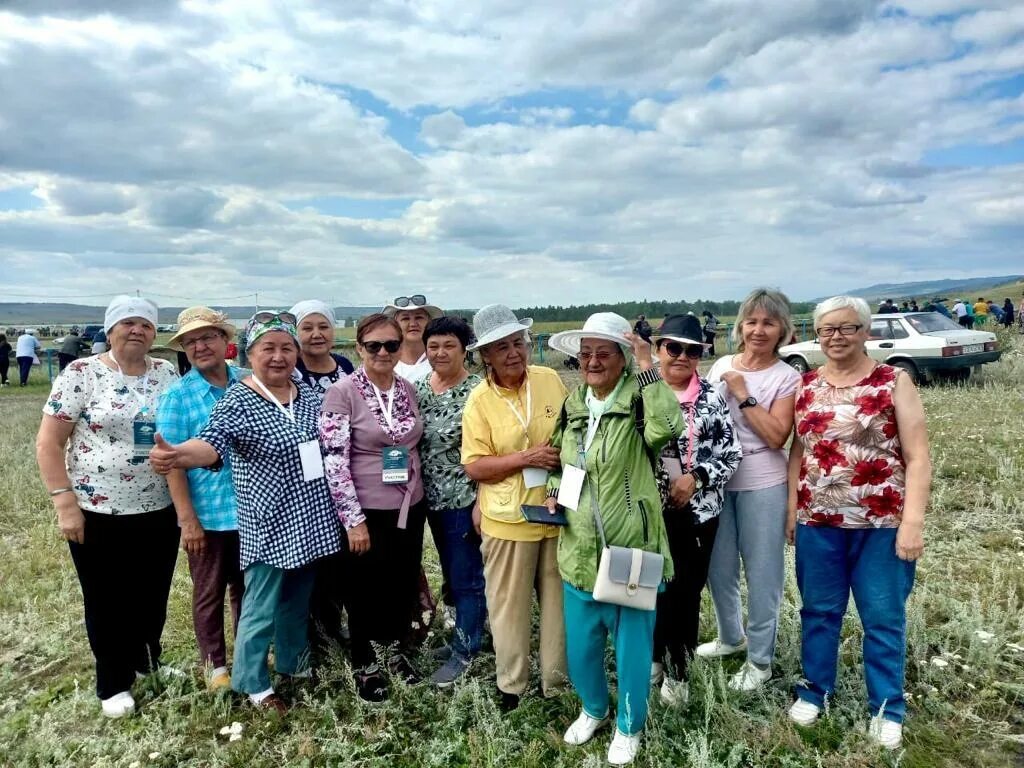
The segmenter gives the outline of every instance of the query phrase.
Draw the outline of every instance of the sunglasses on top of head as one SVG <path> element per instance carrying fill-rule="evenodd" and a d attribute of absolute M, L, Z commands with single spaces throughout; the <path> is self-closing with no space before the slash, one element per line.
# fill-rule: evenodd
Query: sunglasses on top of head
<path fill-rule="evenodd" d="M 421 294 L 416 294 L 408 297 L 404 296 L 396 297 L 393 302 L 394 306 L 402 308 L 413 306 L 417 306 L 417 307 L 426 305 L 427 301 L 425 296 Z"/>
<path fill-rule="evenodd" d="M 295 325 L 297 322 L 296 316 L 289 312 L 280 312 L 262 311 L 253 316 L 254 321 L 262 324 L 270 322 L 275 319 L 287 324 Z"/>
<path fill-rule="evenodd" d="M 684 354 L 686 358 L 694 359 L 700 359 L 703 355 L 704 349 L 701 345 L 693 344 L 685 344 L 675 341 L 668 341 L 660 343 L 659 348 L 665 350 L 670 357 L 677 358 Z"/>
<path fill-rule="evenodd" d="M 362 346 L 372 355 L 378 354 L 382 348 L 390 354 L 398 352 L 401 347 L 401 341 L 395 339 L 384 341 L 368 341 L 362 342 Z"/>

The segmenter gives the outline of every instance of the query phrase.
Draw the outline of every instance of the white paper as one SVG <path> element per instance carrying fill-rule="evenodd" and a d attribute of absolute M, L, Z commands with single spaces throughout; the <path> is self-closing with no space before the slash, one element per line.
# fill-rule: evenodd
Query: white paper
<path fill-rule="evenodd" d="M 586 476 L 585 471 L 573 465 L 563 466 L 563 471 L 557 498 L 559 504 L 575 511 L 578 507 L 581 495 L 583 482 Z"/>
<path fill-rule="evenodd" d="M 524 482 L 527 489 L 538 487 L 545 486 L 548 478 L 548 471 L 542 468 L 528 467 L 522 470 Z"/>
<path fill-rule="evenodd" d="M 324 477 L 324 465 L 319 442 L 316 440 L 311 440 L 299 444 L 298 448 L 302 467 L 304 481 L 309 482 Z"/>

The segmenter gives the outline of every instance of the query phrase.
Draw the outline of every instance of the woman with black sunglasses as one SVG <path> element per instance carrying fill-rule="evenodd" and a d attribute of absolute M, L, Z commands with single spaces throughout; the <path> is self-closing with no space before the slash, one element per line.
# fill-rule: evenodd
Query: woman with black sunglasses
<path fill-rule="evenodd" d="M 707 582 L 709 564 L 722 510 L 725 487 L 739 465 L 742 452 L 724 396 L 698 373 L 698 365 L 707 348 L 699 320 L 693 315 L 675 315 L 667 317 L 652 338 L 656 348 L 662 377 L 671 388 L 680 407 L 684 423 L 681 435 L 660 451 L 657 473 L 666 530 L 673 561 L 676 565 L 676 576 L 659 596 L 654 637 L 654 661 L 651 668 L 652 684 L 662 678 L 660 696 L 665 705 L 685 706 L 688 700 L 688 665 L 697 645 L 701 594 Z"/>
<path fill-rule="evenodd" d="M 356 684 L 360 697 L 367 701 L 383 701 L 388 695 L 386 676 L 378 665 L 374 644 L 386 650 L 389 669 L 408 682 L 416 682 L 419 676 L 399 647 L 409 628 L 409 607 L 417 596 L 427 505 L 424 496 L 420 458 L 417 445 L 424 430 L 413 385 L 394 372 L 403 338 L 398 322 L 384 314 L 373 314 L 362 319 L 357 327 L 357 349 L 362 365 L 351 375 L 331 385 L 324 398 L 319 434 L 327 452 L 325 464 L 328 483 L 336 512 L 344 525 L 352 557 L 347 559 L 349 625 Z"/>

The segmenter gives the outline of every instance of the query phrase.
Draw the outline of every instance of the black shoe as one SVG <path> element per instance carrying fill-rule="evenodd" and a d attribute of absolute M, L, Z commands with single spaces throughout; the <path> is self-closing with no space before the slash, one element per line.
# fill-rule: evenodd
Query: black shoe
<path fill-rule="evenodd" d="M 401 654 L 395 654 L 389 661 L 388 666 L 389 670 L 393 676 L 408 685 L 415 685 L 421 681 L 422 677 L 405 655 Z"/>
<path fill-rule="evenodd" d="M 503 713 L 507 713 L 516 709 L 517 709 L 520 703 L 520 696 L 516 694 L 508 693 L 499 689 L 499 708 Z"/>
<path fill-rule="evenodd" d="M 385 701 L 388 697 L 387 682 L 381 674 L 379 670 L 375 668 L 373 671 L 365 672 L 356 672 L 354 675 L 358 696 L 364 701 L 370 703 L 379 703 Z"/>

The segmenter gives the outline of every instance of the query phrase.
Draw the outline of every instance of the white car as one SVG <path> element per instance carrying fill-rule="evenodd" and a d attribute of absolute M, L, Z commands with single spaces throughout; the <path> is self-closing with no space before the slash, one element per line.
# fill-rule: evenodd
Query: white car
<path fill-rule="evenodd" d="M 906 370 L 915 382 L 921 383 L 940 377 L 962 380 L 968 379 L 972 367 L 998 360 L 1001 354 L 994 333 L 966 329 L 938 312 L 872 314 L 871 335 L 865 346 L 868 355 L 874 359 Z M 814 340 L 784 346 L 779 349 L 780 357 L 802 373 L 825 363 L 825 356 L 818 341 Z"/>

